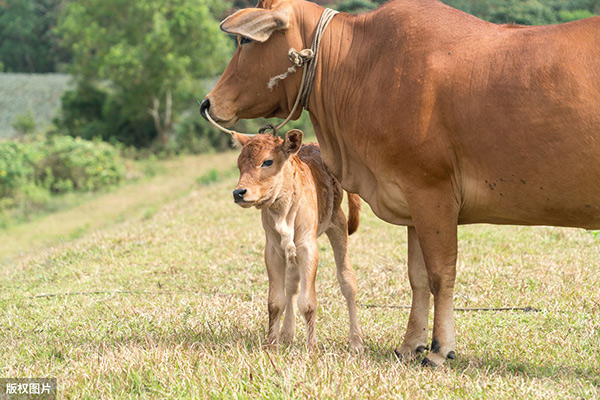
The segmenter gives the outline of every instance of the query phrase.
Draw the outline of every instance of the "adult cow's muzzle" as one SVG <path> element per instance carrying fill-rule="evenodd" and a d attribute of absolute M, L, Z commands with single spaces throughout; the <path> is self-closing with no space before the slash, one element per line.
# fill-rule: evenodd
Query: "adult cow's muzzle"
<path fill-rule="evenodd" d="M 201 103 L 199 109 L 199 111 L 201 115 L 204 119 L 208 121 L 207 115 L 206 114 L 208 111 L 210 107 L 210 100 L 207 98 L 205 98 Z"/>

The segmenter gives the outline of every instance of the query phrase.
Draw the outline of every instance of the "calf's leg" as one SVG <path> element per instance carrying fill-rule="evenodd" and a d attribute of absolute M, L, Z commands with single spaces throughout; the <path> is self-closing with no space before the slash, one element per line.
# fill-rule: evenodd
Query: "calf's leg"
<path fill-rule="evenodd" d="M 358 320 L 356 302 L 357 288 L 356 277 L 348 256 L 348 230 L 346 218 L 342 210 L 340 208 L 335 214 L 333 218 L 333 224 L 326 232 L 327 235 L 332 245 L 337 269 L 337 277 L 342 293 L 346 300 L 349 318 L 349 339 L 350 347 L 359 354 L 363 352 L 363 339 Z"/>
<path fill-rule="evenodd" d="M 281 335 L 281 340 L 286 343 L 292 343 L 294 338 L 295 332 L 296 317 L 295 312 L 295 304 L 299 290 L 299 286 L 300 278 L 297 266 L 295 265 L 288 265 L 286 269 L 286 296 L 287 300 L 285 309 L 284 320 Z"/>
<path fill-rule="evenodd" d="M 285 256 L 269 243 L 267 238 L 267 244 L 265 248 L 265 260 L 269 282 L 268 301 L 269 323 L 268 329 L 267 344 L 273 347 L 277 347 L 279 342 L 279 332 L 281 316 L 286 306 L 285 285 L 285 279 L 286 269 Z"/>
<path fill-rule="evenodd" d="M 315 236 L 314 240 L 304 241 L 303 245 L 297 249 L 298 270 L 300 278 L 300 292 L 298 298 L 298 308 L 305 318 L 307 333 L 307 347 L 309 351 L 313 351 L 316 347 L 316 340 L 315 323 L 317 303 L 316 294 L 315 282 L 318 259 L 316 238 Z"/>

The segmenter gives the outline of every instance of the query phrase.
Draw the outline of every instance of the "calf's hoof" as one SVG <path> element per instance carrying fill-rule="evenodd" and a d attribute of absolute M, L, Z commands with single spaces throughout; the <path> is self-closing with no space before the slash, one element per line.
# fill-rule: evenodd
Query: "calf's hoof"
<path fill-rule="evenodd" d="M 358 335 L 355 335 L 350 337 L 350 347 L 354 353 L 359 354 L 357 355 L 362 355 L 364 351 L 364 345 L 362 337 Z"/>
<path fill-rule="evenodd" d="M 280 341 L 285 344 L 288 345 L 289 345 L 293 344 L 294 340 L 294 333 L 292 332 L 290 333 L 286 332 L 282 332 L 280 336 Z"/>

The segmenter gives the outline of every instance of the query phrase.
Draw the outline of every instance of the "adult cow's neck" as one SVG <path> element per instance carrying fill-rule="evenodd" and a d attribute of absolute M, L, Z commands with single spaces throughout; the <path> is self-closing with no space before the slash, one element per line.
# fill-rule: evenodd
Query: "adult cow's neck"
<path fill-rule="evenodd" d="M 358 192 L 352 179 L 347 179 L 349 164 L 357 155 L 355 150 L 361 148 L 369 139 L 369 131 L 359 127 L 375 126 L 376 122 L 371 120 L 373 116 L 367 110 L 371 109 L 375 87 L 371 87 L 371 93 L 365 92 L 365 83 L 371 80 L 376 85 L 381 85 L 381 80 L 376 76 L 378 64 L 386 64 L 399 61 L 378 38 L 382 38 L 380 30 L 393 29 L 392 26 L 376 26 L 372 17 L 381 11 L 355 16 L 343 13 L 337 14 L 330 23 L 322 38 L 320 53 L 309 101 L 309 111 L 327 166 L 344 185 L 345 189 Z M 294 12 L 305 46 L 309 47 L 313 40 L 316 26 L 324 8 L 309 2 L 295 1 Z M 396 23 L 402 18 L 398 14 Z M 404 40 L 400 36 L 395 40 Z"/>

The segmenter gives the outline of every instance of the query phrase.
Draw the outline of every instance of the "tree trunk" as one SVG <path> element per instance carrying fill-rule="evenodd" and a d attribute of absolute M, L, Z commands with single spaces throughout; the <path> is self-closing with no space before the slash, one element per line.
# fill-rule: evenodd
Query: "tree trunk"
<path fill-rule="evenodd" d="M 156 97 L 153 98 L 153 108 L 148 109 L 148 113 L 153 117 L 153 119 L 160 143 L 164 148 L 168 144 L 168 140 L 172 125 L 172 93 L 169 87 L 166 92 L 166 102 L 165 107 L 164 118 L 161 122 L 160 111 L 160 100 Z"/>

